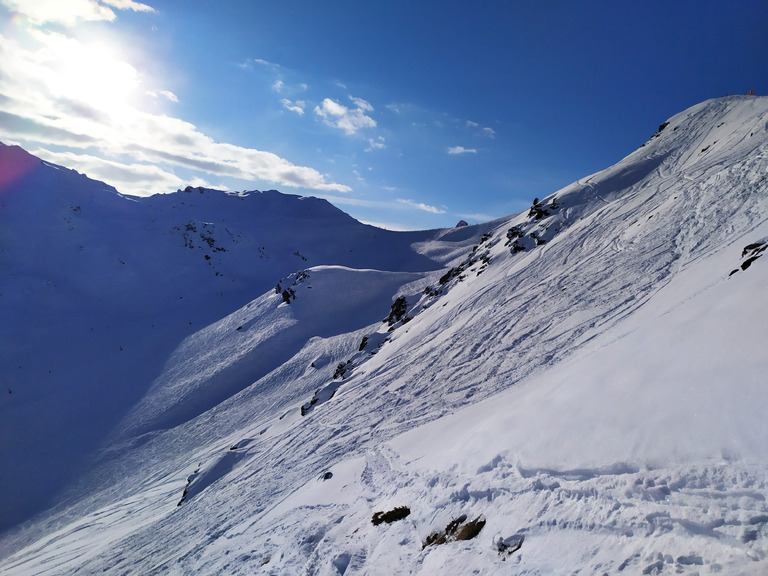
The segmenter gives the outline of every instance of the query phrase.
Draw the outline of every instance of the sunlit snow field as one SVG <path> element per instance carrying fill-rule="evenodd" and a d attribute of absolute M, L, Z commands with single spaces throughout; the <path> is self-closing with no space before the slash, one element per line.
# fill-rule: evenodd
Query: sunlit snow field
<path fill-rule="evenodd" d="M 768 360 L 765 331 L 768 308 L 768 260 L 759 258 L 768 236 L 768 98 L 734 97 L 704 102 L 669 119 L 649 141 L 618 164 L 533 203 L 530 211 L 482 225 L 411 233 L 388 232 L 359 224 L 323 201 L 263 193 L 236 195 L 196 189 L 163 198 L 131 199 L 5 146 L 0 155 L 29 163 L 28 175 L 2 190 L 2 327 L 2 366 L 11 388 L 0 404 L 2 490 L 14 495 L 0 544 L 0 572 L 11 574 L 704 574 L 764 574 L 768 569 Z M 455 539 L 450 527 L 482 526 L 470 540 Z M 403 518 L 374 524 L 375 514 L 405 509 Z"/>

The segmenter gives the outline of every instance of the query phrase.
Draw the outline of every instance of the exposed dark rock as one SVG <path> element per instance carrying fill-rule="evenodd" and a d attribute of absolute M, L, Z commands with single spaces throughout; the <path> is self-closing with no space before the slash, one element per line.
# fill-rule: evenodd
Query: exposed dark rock
<path fill-rule="evenodd" d="M 461 526 L 456 533 L 455 540 L 460 541 L 466 541 L 475 538 L 480 532 L 486 523 L 485 519 L 479 516 L 478 518 Z"/>
<path fill-rule="evenodd" d="M 442 276 L 441 277 L 438 281 L 441 285 L 443 285 L 447 283 L 455 274 L 455 268 L 452 268 Z"/>
<path fill-rule="evenodd" d="M 400 296 L 392 304 L 390 313 L 385 320 L 389 326 L 394 326 L 394 324 L 402 320 L 404 324 L 406 322 L 407 302 L 405 296 Z"/>
<path fill-rule="evenodd" d="M 282 291 L 282 297 L 283 301 L 287 304 L 290 304 L 292 299 L 295 299 L 296 295 L 295 296 L 295 292 L 292 288 L 288 288 Z"/>
<path fill-rule="evenodd" d="M 729 277 L 738 272 L 747 270 L 752 264 L 756 260 L 761 257 L 768 247 L 768 240 L 765 239 L 745 246 L 741 255 L 742 261 L 739 267 L 730 271 Z"/>
<path fill-rule="evenodd" d="M 350 360 L 345 363 L 339 363 L 337 366 L 333 376 L 334 379 L 340 379 L 338 378 L 344 379 L 349 371 L 352 367 L 352 362 Z"/>
<path fill-rule="evenodd" d="M 190 486 L 193 481 L 197 476 L 200 472 L 200 464 L 197 469 L 188 477 L 186 486 L 185 487 L 182 496 L 180 500 L 177 504 L 177 507 L 180 507 L 187 497 L 189 492 Z"/>
<path fill-rule="evenodd" d="M 406 518 L 411 512 L 409 507 L 405 506 L 401 506 L 385 512 L 375 512 L 372 517 L 372 522 L 376 527 L 382 523 L 391 523 Z"/>
<path fill-rule="evenodd" d="M 486 520 L 481 516 L 471 521 L 467 522 L 467 515 L 462 515 L 451 520 L 446 526 L 444 530 L 432 532 L 423 543 L 422 548 L 429 546 L 444 544 L 448 542 L 469 540 L 475 538 L 480 532 L 486 523 Z"/>
<path fill-rule="evenodd" d="M 320 399 L 316 396 L 312 396 L 314 397 L 307 403 L 301 406 L 300 412 L 302 417 L 306 415 L 310 410 L 319 400 Z"/>
<path fill-rule="evenodd" d="M 524 232 L 521 226 L 514 226 L 509 228 L 506 234 L 507 240 L 506 245 L 510 245 L 514 240 L 523 236 Z"/>

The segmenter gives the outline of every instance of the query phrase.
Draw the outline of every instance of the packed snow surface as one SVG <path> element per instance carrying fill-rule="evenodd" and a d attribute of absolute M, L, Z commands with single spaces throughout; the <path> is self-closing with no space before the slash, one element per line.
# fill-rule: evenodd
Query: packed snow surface
<path fill-rule="evenodd" d="M 130 198 L 72 171 L 44 163 L 17 148 L 1 147 L 0 234 L 1 365 L 9 389 L 0 402 L 0 501 L 0 571 L 9 574 L 662 574 L 768 574 L 768 356 L 764 347 L 768 308 L 768 173 L 768 98 L 732 97 L 704 102 L 668 119 L 644 145 L 615 165 L 533 203 L 529 211 L 484 225 L 399 234 L 361 225 L 322 200 L 264 192 L 232 194 L 197 188 L 147 199 Z"/>

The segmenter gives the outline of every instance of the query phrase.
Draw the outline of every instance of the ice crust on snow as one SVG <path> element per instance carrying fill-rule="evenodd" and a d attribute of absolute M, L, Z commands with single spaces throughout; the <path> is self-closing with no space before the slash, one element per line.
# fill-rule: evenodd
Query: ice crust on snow
<path fill-rule="evenodd" d="M 768 235 L 768 98 L 732 97 L 704 102 L 668 119 L 648 142 L 617 164 L 532 203 L 530 211 L 482 225 L 398 234 L 361 225 L 323 201 L 269 193 L 229 194 L 195 188 L 149 199 L 129 199 L 75 172 L 46 166 L 17 148 L 0 147 L 0 166 L 13 166 L 13 178 L 0 184 L 1 255 L 2 365 L 12 391 L 0 404 L 2 490 L 15 497 L 0 545 L 0 570 L 8 574 L 131 573 L 162 574 L 379 574 L 764 573 L 768 568 L 768 441 L 765 337 L 767 266 L 756 252 Z M 423 547 L 426 537 L 461 517 L 486 520 L 475 539 Z M 411 512 L 396 522 L 373 525 L 372 513 L 405 507 Z M 42 467 L 65 474 L 65 487 L 35 478 Z M 385 321 L 394 302 L 402 302 L 406 312 L 395 324 Z M 275 287 L 294 291 L 286 300 Z"/>

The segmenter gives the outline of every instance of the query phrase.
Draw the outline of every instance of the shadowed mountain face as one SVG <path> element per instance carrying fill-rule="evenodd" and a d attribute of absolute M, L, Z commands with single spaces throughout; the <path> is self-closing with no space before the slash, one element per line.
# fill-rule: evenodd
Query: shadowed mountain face
<path fill-rule="evenodd" d="M 0 190 L 0 310 L 3 316 L 1 363 L 8 393 L 4 403 L 2 461 L 15 463 L 0 479 L 5 495 L 0 523 L 6 528 L 40 508 L 35 504 L 45 500 L 82 465 L 82 456 L 97 447 L 126 411 L 144 395 L 172 351 L 184 338 L 274 287 L 281 278 L 301 268 L 326 264 L 407 272 L 437 269 L 441 263 L 417 253 L 410 246 L 430 234 L 389 232 L 359 223 L 324 200 L 267 192 L 230 193 L 196 188 L 148 198 L 125 197 L 104 184 L 67 169 L 41 161 L 17 147 L 0 147 L 3 178 Z M 277 351 L 273 363 L 286 354 Z"/>
<path fill-rule="evenodd" d="M 644 145 L 617 164 L 533 203 L 526 212 L 483 225 L 410 233 L 388 232 L 358 223 L 323 200 L 263 192 L 235 194 L 196 189 L 148 198 L 129 198 L 74 172 L 42 163 L 18 148 L 0 147 L 0 166 L 11 166 L 0 191 L 2 362 L 10 390 L 0 405 L 2 487 L 6 530 L 40 510 L 46 513 L 0 540 L 0 567 L 22 574 L 111 571 L 124 565 L 143 573 L 322 574 L 367 573 L 501 573 L 511 560 L 529 574 L 591 572 L 732 571 L 764 566 L 768 545 L 763 538 L 768 395 L 763 385 L 768 368 L 762 335 L 768 312 L 762 256 L 768 234 L 768 99 L 735 97 L 705 102 L 668 119 Z"/>

